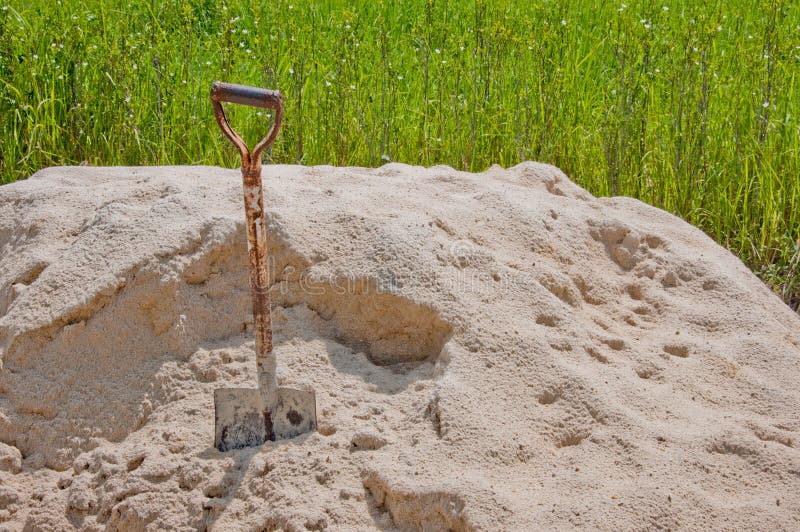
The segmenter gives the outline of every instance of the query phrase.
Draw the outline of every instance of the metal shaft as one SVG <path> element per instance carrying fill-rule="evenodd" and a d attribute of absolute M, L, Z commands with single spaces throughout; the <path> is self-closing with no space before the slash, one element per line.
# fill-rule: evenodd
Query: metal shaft
<path fill-rule="evenodd" d="M 269 410 L 274 407 L 277 391 L 276 358 L 273 352 L 268 273 L 266 264 L 267 250 L 266 231 L 263 206 L 263 193 L 260 160 L 257 168 L 242 168 L 247 231 L 250 278 L 252 295 L 257 374 L 265 408 Z"/>

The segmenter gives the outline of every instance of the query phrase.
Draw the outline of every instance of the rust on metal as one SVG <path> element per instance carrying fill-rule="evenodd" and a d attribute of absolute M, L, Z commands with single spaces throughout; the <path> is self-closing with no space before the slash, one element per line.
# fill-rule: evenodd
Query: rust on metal
<path fill-rule="evenodd" d="M 237 389 L 215 390 L 216 448 L 223 450 L 262 444 L 265 439 L 273 440 L 293 437 L 316 428 L 315 397 L 313 391 L 296 390 L 278 387 L 276 372 L 277 362 L 273 350 L 267 259 L 267 247 L 261 167 L 261 156 L 264 150 L 274 142 L 282 122 L 283 112 L 283 98 L 280 92 L 271 90 L 219 82 L 212 84 L 211 97 L 216 119 L 225 136 L 236 146 L 241 156 L 250 278 L 252 297 L 258 385 L 258 394 L 254 395 L 252 389 Z M 221 102 L 241 104 L 274 110 L 274 120 L 266 136 L 251 150 L 229 125 Z"/>

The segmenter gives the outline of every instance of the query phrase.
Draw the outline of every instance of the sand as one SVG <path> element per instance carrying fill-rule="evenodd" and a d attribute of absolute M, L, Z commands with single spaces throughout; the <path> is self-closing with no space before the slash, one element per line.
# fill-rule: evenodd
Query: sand
<path fill-rule="evenodd" d="M 377 169 L 286 166 L 265 166 L 275 340 L 281 384 L 316 390 L 319 432 L 224 454 L 213 448 L 213 390 L 233 386 L 256 386 L 241 186 L 239 171 L 205 167 L 50 168 L 0 191 L 0 529 L 223 530 L 450 530 L 798 528 L 800 515 L 800 319 L 738 260 L 697 229 L 660 210 L 628 198 L 594 198 L 552 166 L 529 163 L 477 174 L 392 164 Z"/>

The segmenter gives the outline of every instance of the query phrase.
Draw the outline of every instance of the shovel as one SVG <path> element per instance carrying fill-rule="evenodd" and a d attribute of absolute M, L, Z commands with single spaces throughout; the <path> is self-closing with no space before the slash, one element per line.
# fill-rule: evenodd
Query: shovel
<path fill-rule="evenodd" d="M 261 154 L 275 139 L 281 124 L 283 111 L 283 97 L 279 91 L 219 82 L 212 84 L 211 97 L 216 119 L 225 136 L 235 145 L 241 154 L 251 287 L 252 293 L 258 388 L 238 388 L 216 389 L 214 394 L 215 414 L 215 447 L 221 451 L 260 445 L 267 441 L 292 438 L 317 429 L 315 393 L 310 391 L 278 387 L 276 375 L 276 358 L 273 352 L 268 275 L 266 265 L 267 250 L 261 172 Z M 227 102 L 275 110 L 275 117 L 267 135 L 251 152 L 245 143 L 229 126 L 221 102 Z"/>

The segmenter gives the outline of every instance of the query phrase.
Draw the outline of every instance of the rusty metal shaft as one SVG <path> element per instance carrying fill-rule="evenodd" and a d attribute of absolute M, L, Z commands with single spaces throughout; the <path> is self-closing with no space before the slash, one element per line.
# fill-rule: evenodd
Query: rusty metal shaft
<path fill-rule="evenodd" d="M 257 372 L 260 388 L 264 397 L 264 406 L 270 410 L 274 405 L 277 391 L 276 358 L 273 352 L 268 273 L 266 264 L 267 252 L 266 230 L 263 212 L 263 193 L 260 169 L 247 171 L 242 167 L 247 231 L 250 278 L 252 296 Z"/>
<path fill-rule="evenodd" d="M 281 124 L 283 111 L 283 100 L 281 92 L 217 82 L 212 85 L 211 97 L 217 122 L 224 133 L 238 149 L 241 155 L 249 262 L 250 280 L 252 295 L 255 341 L 258 381 L 266 410 L 271 411 L 275 406 L 278 390 L 276 371 L 277 362 L 273 351 L 268 272 L 267 267 L 267 247 L 261 167 L 261 157 L 263 150 L 273 143 Z M 274 121 L 267 135 L 251 152 L 245 143 L 229 126 L 221 102 L 230 102 L 273 109 L 275 113 Z"/>

